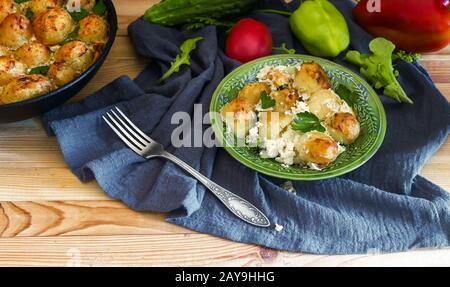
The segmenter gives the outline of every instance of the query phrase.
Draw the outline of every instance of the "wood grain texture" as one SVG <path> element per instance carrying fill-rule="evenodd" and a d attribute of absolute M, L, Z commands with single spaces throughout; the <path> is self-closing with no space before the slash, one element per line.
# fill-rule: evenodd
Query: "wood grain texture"
<path fill-rule="evenodd" d="M 0 265 L 17 266 L 109 266 L 249 266 L 345 266 L 450 266 L 450 250 L 432 250 L 393 254 L 372 254 L 337 256 L 328 256 L 286 253 L 251 245 L 240 244 L 202 234 L 155 234 L 152 235 L 84 236 L 42 237 L 18 238 L 0 238 Z"/>
<path fill-rule="evenodd" d="M 411 251 L 406 253 L 381 255 L 322 256 L 279 252 L 256 246 L 236 243 L 191 231 L 165 222 L 163 214 L 134 212 L 105 195 L 95 182 L 81 183 L 70 171 L 65 163 L 55 139 L 46 135 L 38 118 L 17 123 L 0 125 L 0 265 L 17 266 L 54 266 L 77 265 L 76 259 L 79 254 L 81 266 L 212 266 L 407 266 L 450 266 L 450 250 Z M 78 100 L 94 92 L 121 75 L 128 75 L 133 79 L 150 61 L 137 56 L 127 36 L 127 26 L 157 0 L 114 0 L 119 17 L 119 35 L 107 60 L 96 76 L 74 100 Z M 450 100 L 450 46 L 440 52 L 424 55 L 422 63 L 430 73 L 443 95 Z M 450 191 L 450 141 L 447 141 L 425 167 L 421 174 Z"/>

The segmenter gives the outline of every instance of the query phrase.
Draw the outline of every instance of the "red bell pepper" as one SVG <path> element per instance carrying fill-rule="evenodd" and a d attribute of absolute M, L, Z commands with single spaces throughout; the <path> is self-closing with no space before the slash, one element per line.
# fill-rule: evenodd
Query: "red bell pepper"
<path fill-rule="evenodd" d="M 365 0 L 361 0 L 353 11 L 353 16 L 358 23 L 368 32 L 377 37 L 383 37 L 393 42 L 399 49 L 411 52 L 427 52 L 436 51 L 446 47 L 450 42 L 450 0 Z M 376 9 L 376 1 L 381 5 Z"/>

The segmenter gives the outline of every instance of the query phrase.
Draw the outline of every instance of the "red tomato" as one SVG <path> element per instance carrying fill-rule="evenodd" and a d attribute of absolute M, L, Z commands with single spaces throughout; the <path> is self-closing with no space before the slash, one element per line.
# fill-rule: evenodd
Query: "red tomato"
<path fill-rule="evenodd" d="M 245 18 L 235 24 L 228 36 L 226 44 L 226 55 L 231 58 L 239 61 L 245 63 L 258 58 L 270 55 L 272 54 L 272 36 L 270 31 L 265 24 L 250 18 Z"/>

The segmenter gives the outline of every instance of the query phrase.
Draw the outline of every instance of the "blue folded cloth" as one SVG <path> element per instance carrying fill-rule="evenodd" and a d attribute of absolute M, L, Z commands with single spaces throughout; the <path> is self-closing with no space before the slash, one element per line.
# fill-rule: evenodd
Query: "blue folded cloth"
<path fill-rule="evenodd" d="M 241 242 L 257 244 L 276 249 L 325 254 L 349 254 L 354 253 L 402 251 L 414 248 L 449 246 L 450 232 L 450 194 L 446 191 L 418 175 L 424 164 L 447 138 L 450 126 L 450 105 L 437 89 L 424 69 L 418 63 L 396 62 L 400 74 L 399 80 L 415 105 L 397 104 L 383 97 L 387 115 L 388 127 L 386 138 L 380 150 L 369 162 L 351 173 L 337 178 L 313 182 L 293 182 L 295 194 L 281 187 L 285 181 L 259 174 L 245 167 L 232 158 L 221 148 L 172 148 L 171 133 L 178 126 L 170 123 L 172 115 L 180 110 L 193 114 L 194 104 L 203 104 L 203 113 L 208 112 L 211 95 L 224 76 L 240 64 L 227 58 L 219 48 L 216 28 L 211 26 L 194 32 L 187 32 L 150 24 L 140 19 L 129 25 L 129 35 L 138 53 L 154 61 L 134 80 L 127 77 L 121 77 L 81 102 L 64 106 L 46 114 L 43 119 L 48 130 L 56 135 L 65 159 L 72 170 L 82 181 L 97 180 L 103 190 L 111 197 L 122 201 L 131 208 L 138 211 L 170 212 L 168 221 L 191 229 Z M 126 147 L 102 120 L 101 115 L 114 106 L 118 106 L 140 127 L 153 138 L 159 141 L 170 151 L 219 184 L 247 199 L 265 212 L 273 223 L 283 226 L 282 230 L 257 228 L 247 224 L 234 217 L 225 207 L 198 182 L 171 163 L 160 159 L 145 161 Z M 255 13 L 253 17 L 266 23 L 272 31 L 275 45 L 286 43 L 288 47 L 295 47 L 298 53 L 306 53 L 290 31 L 287 17 L 273 14 Z M 157 84 L 157 80 L 179 52 L 179 46 L 184 40 L 196 36 L 204 38 L 192 55 L 191 65 L 182 67 L 178 73 L 162 84 Z M 352 1 L 332 1 L 346 17 L 351 31 L 351 49 L 367 51 L 370 38 L 351 18 Z M 295 0 L 292 4 L 265 4 L 272 8 L 295 9 L 298 4 Z M 356 67 L 342 60 L 342 55 L 334 61 L 357 71 Z M 193 128 L 205 130 L 207 126 Z"/>

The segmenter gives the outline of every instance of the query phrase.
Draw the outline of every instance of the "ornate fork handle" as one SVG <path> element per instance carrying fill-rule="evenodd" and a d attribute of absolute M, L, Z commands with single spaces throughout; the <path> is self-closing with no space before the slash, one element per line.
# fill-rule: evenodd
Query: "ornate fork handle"
<path fill-rule="evenodd" d="M 234 214 L 246 222 L 259 227 L 268 227 L 271 225 L 269 220 L 260 210 L 244 199 L 236 195 L 215 183 L 203 175 L 186 163 L 172 154 L 166 152 L 161 156 L 173 162 L 190 174 L 202 183 Z"/>

